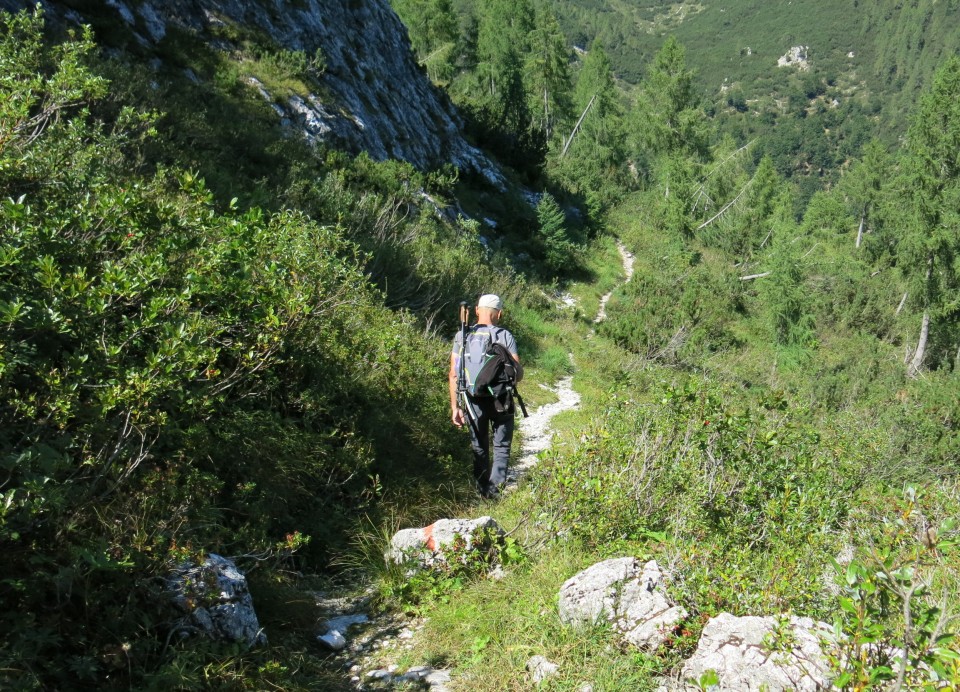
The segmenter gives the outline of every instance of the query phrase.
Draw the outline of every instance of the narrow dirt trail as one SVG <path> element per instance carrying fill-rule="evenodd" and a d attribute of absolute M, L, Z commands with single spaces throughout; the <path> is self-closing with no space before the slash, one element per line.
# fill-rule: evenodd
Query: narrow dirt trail
<path fill-rule="evenodd" d="M 511 468 L 508 474 L 507 489 L 512 489 L 520 478 L 536 465 L 539 453 L 549 449 L 553 435 L 550 425 L 552 418 L 562 412 L 579 408 L 581 397 L 572 387 L 572 375 L 559 380 L 553 387 L 542 386 L 557 395 L 557 402 L 542 405 L 527 418 L 521 419 L 519 426 L 522 439 L 520 458 Z M 634 274 L 634 256 L 618 238 L 617 248 L 620 255 L 625 276 L 624 283 L 629 282 Z M 601 298 L 599 310 L 593 321 L 596 325 L 606 318 L 605 307 L 613 292 L 612 290 Z"/>
<path fill-rule="evenodd" d="M 617 247 L 622 260 L 625 277 L 624 283 L 629 282 L 633 275 L 634 255 L 626 249 L 626 248 L 618 238 L 617 243 Z M 613 289 L 601 297 L 599 310 L 594 320 L 595 324 L 602 322 L 606 316 L 606 305 L 613 293 Z"/>
<path fill-rule="evenodd" d="M 347 615 L 367 624 L 367 630 L 359 637 L 353 639 L 341 655 L 351 688 L 357 690 L 385 690 L 416 685 L 431 692 L 449 692 L 454 671 L 449 669 L 436 669 L 428 665 L 416 666 L 401 673 L 395 664 L 386 663 L 396 659 L 401 652 L 411 650 L 420 630 L 424 627 L 425 619 L 419 618 L 409 622 L 403 615 L 383 616 L 370 619 L 364 614 Z M 558 414 L 579 408 L 582 396 L 573 389 L 573 376 L 559 379 L 554 386 L 539 385 L 556 395 L 556 401 L 539 406 L 519 422 L 521 441 L 519 458 L 509 469 L 505 492 L 512 492 L 521 478 L 536 466 L 540 453 L 549 449 L 553 439 L 552 420 Z M 618 239 L 617 246 L 622 260 L 626 283 L 632 278 L 634 257 Z M 602 297 L 595 324 L 605 320 L 605 306 L 613 291 Z M 354 612 L 365 609 L 365 599 L 362 605 L 358 604 L 347 610 Z"/>
<path fill-rule="evenodd" d="M 556 415 L 565 411 L 578 408 L 580 403 L 580 394 L 572 389 L 572 375 L 559 380 L 554 387 L 543 387 L 557 395 L 557 401 L 542 405 L 527 418 L 522 418 L 519 425 L 522 441 L 520 457 L 519 461 L 512 465 L 509 471 L 507 485 L 508 489 L 514 486 L 521 477 L 536 465 L 539 453 L 549 448 L 553 434 L 550 425 L 551 419 Z"/>

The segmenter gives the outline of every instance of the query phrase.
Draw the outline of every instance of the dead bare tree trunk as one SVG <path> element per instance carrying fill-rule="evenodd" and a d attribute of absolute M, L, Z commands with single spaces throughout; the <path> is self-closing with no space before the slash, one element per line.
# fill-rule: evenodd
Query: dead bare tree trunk
<path fill-rule="evenodd" d="M 930 318 L 929 311 L 925 310 L 923 316 L 920 335 L 917 347 L 912 360 L 908 367 L 907 374 L 910 377 L 916 377 L 919 372 L 923 362 L 929 333 Z"/>
<path fill-rule="evenodd" d="M 864 231 L 865 223 L 865 214 L 862 214 L 858 230 L 855 246 L 856 248 L 860 248 L 862 241 Z"/>
<path fill-rule="evenodd" d="M 544 102 L 544 129 L 548 141 L 552 133 L 552 125 L 549 104 L 549 90 L 544 86 L 543 96 Z"/>
<path fill-rule="evenodd" d="M 701 230 L 709 225 L 714 221 L 719 218 L 731 207 L 738 202 L 754 180 L 752 177 L 744 186 L 736 196 L 736 197 L 727 204 L 715 215 L 697 227 L 697 231 Z"/>
<path fill-rule="evenodd" d="M 920 335 L 916 351 L 907 371 L 908 377 L 916 377 L 919 373 L 923 363 L 929 333 L 930 317 L 929 302 L 925 307 L 922 322 Z M 927 258 L 927 265 L 925 281 L 925 285 L 929 295 L 929 290 L 934 262 L 934 258 L 932 255 Z"/>
<path fill-rule="evenodd" d="M 755 140 L 751 140 L 750 142 L 738 149 L 715 166 L 704 176 L 703 180 L 705 181 L 710 178 L 713 174 L 736 156 L 743 152 L 751 146 Z M 704 183 L 701 183 L 701 189 Z"/>
<path fill-rule="evenodd" d="M 908 296 L 908 292 L 905 292 L 896 310 L 895 311 L 895 315 L 899 315 L 903 308 L 907 300 Z"/>
<path fill-rule="evenodd" d="M 560 159 L 564 157 L 584 119 L 592 106 L 598 94 L 595 94 L 591 99 L 584 110 L 573 129 L 567 141 L 564 146 L 560 155 Z"/>

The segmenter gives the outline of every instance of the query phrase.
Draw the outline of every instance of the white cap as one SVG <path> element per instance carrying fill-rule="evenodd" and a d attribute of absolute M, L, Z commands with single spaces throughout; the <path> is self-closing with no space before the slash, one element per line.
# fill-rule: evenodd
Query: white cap
<path fill-rule="evenodd" d="M 499 296 L 494 294 L 485 294 L 480 297 L 477 304 L 477 308 L 489 308 L 497 310 L 502 310 L 502 302 Z"/>

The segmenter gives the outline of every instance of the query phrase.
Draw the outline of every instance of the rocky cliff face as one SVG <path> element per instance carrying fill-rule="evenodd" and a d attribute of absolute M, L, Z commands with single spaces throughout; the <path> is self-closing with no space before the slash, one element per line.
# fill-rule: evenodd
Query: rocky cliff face
<path fill-rule="evenodd" d="M 485 156 L 461 136 L 462 121 L 445 95 L 433 86 L 412 56 L 405 28 L 385 0 L 143 0 L 105 0 L 145 47 L 162 41 L 171 25 L 191 31 L 219 48 L 231 49 L 210 30 L 225 23 L 253 27 L 270 35 L 281 48 L 313 54 L 319 47 L 328 65 L 320 78 L 326 97 L 310 94 L 292 97 L 274 107 L 280 118 L 312 140 L 322 140 L 333 146 L 355 152 L 366 151 L 375 159 L 403 159 L 425 170 L 448 162 L 467 172 L 478 174 L 499 187 L 503 185 L 501 174 Z M 43 1 L 49 16 L 72 22 L 84 21 L 83 3 Z M 0 8 L 10 11 L 33 7 L 34 0 L 0 0 Z"/>

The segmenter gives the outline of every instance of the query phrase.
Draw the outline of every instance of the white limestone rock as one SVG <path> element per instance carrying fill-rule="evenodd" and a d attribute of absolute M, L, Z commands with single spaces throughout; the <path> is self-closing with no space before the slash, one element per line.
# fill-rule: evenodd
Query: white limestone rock
<path fill-rule="evenodd" d="M 830 688 L 829 667 L 820 642 L 829 637 L 831 629 L 827 624 L 803 617 L 763 617 L 753 616 L 737 617 L 727 613 L 722 613 L 707 623 L 695 653 L 682 667 L 682 679 L 696 681 L 709 670 L 715 671 L 720 679 L 717 690 L 732 691 L 755 691 L 779 692 L 789 690 L 809 692 Z"/>
<path fill-rule="evenodd" d="M 360 613 L 345 615 L 332 618 L 326 621 L 321 627 L 321 634 L 317 635 L 317 640 L 332 650 L 336 651 L 340 651 L 346 648 L 348 642 L 346 636 L 350 627 L 354 625 L 369 622 L 369 618 L 366 614 Z"/>
<path fill-rule="evenodd" d="M 778 67 L 794 67 L 802 71 L 807 71 L 810 67 L 808 60 L 808 46 L 792 46 L 784 55 L 779 58 L 777 63 Z"/>
<path fill-rule="evenodd" d="M 559 666 L 541 655 L 537 655 L 530 658 L 526 663 L 525 669 L 531 673 L 532 681 L 538 684 L 551 677 L 555 676 L 559 671 Z"/>
<path fill-rule="evenodd" d="M 606 619 L 623 635 L 625 640 L 639 648 L 654 649 L 664 642 L 671 631 L 687 614 L 684 608 L 670 604 L 662 590 L 663 575 L 657 563 L 651 561 L 642 566 L 636 558 L 627 557 L 607 560 L 596 564 L 571 578 L 561 586 L 559 601 L 559 614 L 562 621 L 572 625 L 591 625 Z"/>
<path fill-rule="evenodd" d="M 401 530 L 394 535 L 385 556 L 386 562 L 398 564 L 411 563 L 420 568 L 433 566 L 434 564 L 449 562 L 451 549 L 459 536 L 464 541 L 463 550 L 467 552 L 487 549 L 491 547 L 486 541 L 488 537 L 497 542 L 503 537 L 504 533 L 495 520 L 487 515 L 476 519 L 442 519 L 424 528 L 414 528 Z M 479 539 L 482 532 L 484 540 Z"/>
<path fill-rule="evenodd" d="M 317 636 L 318 641 L 333 651 L 340 651 L 347 647 L 347 640 L 338 630 L 333 630 Z"/>
<path fill-rule="evenodd" d="M 397 678 L 400 682 L 411 683 L 418 682 L 427 678 L 434 672 L 433 668 L 429 666 L 417 666 L 409 669 Z"/>
<path fill-rule="evenodd" d="M 323 106 L 317 97 L 311 94 L 308 101 L 296 95 L 290 97 L 288 101 L 288 107 L 295 117 L 293 120 L 301 130 L 308 141 L 314 143 L 323 139 L 332 129 L 328 123 L 333 117 Z"/>

